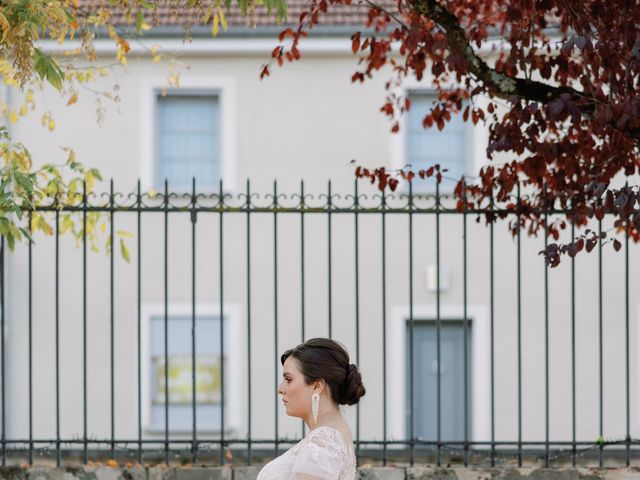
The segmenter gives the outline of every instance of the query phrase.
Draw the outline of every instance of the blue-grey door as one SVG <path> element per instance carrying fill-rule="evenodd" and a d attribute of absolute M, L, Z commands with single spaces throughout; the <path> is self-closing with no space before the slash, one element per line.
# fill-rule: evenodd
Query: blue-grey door
<path fill-rule="evenodd" d="M 465 437 L 465 407 L 468 413 L 468 435 L 470 435 L 471 375 L 471 327 L 469 322 L 467 329 L 467 401 L 465 406 L 464 375 L 464 332 L 463 321 L 441 321 L 440 334 L 441 341 L 440 346 L 441 363 L 439 369 L 437 359 L 437 330 L 435 321 L 414 321 L 413 335 L 414 339 L 414 397 L 415 401 L 414 422 L 414 438 L 430 441 L 437 441 L 437 417 L 438 373 L 440 377 L 440 395 L 441 441 L 462 441 Z M 407 348 L 406 362 L 407 394 L 407 437 L 410 437 L 410 391 L 409 348 Z M 406 345 L 409 346 L 409 325 L 407 325 Z"/>

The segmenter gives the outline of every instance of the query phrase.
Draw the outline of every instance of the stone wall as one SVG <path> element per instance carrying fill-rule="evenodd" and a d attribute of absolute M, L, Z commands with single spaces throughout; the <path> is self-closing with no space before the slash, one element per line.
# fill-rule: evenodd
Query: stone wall
<path fill-rule="evenodd" d="M 63 467 L 0 467 L 0 479 L 5 480 L 255 480 L 259 470 L 259 466 L 243 467 L 125 467 L 100 466 Z M 364 467 L 358 470 L 357 480 L 517 480 L 521 479 L 536 480 L 605 480 L 640 479 L 640 468 L 584 469 L 559 468 L 549 469 L 521 468 L 439 468 L 438 467 Z"/>

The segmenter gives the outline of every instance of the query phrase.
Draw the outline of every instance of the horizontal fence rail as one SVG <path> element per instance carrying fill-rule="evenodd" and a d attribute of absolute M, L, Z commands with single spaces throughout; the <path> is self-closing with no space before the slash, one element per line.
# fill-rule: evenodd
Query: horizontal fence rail
<path fill-rule="evenodd" d="M 126 462 L 259 464 L 283 452 L 307 433 L 304 425 L 284 414 L 276 390 L 281 378 L 280 353 L 311 337 L 326 336 L 342 341 L 361 370 L 367 393 L 358 406 L 345 409 L 360 463 L 423 463 L 475 465 L 631 465 L 638 457 L 639 420 L 631 405 L 637 404 L 638 348 L 640 312 L 630 297 L 639 273 L 627 238 L 618 254 L 602 240 L 593 253 L 565 259 L 558 268 L 547 270 L 539 253 L 549 244 L 545 234 L 535 238 L 507 231 L 509 222 L 519 221 L 518 213 L 498 205 L 459 212 L 438 186 L 428 194 L 377 192 L 361 180 L 347 193 L 307 191 L 283 195 L 275 182 L 270 192 L 253 192 L 248 181 L 243 192 L 228 193 L 221 182 L 218 192 L 197 193 L 195 179 L 190 193 L 152 192 L 117 193 L 83 194 L 74 203 L 41 205 L 36 210 L 52 223 L 53 236 L 38 235 L 10 252 L 3 237 L 0 244 L 1 398 L 1 464 L 67 463 L 109 459 Z M 598 233 L 612 228 L 613 220 L 607 217 L 589 226 Z M 542 213 L 548 222 L 571 211 L 552 209 Z M 505 218 L 485 226 L 483 215 L 505 213 Z M 580 231 L 572 224 L 563 234 L 566 242 Z M 74 228 L 80 233 L 74 243 L 64 231 Z M 94 241 L 89 228 L 101 230 Z"/>

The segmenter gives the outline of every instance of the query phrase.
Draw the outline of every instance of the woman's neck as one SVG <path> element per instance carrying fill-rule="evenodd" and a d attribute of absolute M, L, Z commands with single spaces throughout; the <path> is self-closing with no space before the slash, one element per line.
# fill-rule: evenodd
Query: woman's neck
<path fill-rule="evenodd" d="M 317 420 L 314 424 L 311 415 L 305 419 L 305 422 L 310 431 L 321 426 L 331 425 L 342 417 L 337 407 L 333 406 L 324 410 L 319 411 Z"/>

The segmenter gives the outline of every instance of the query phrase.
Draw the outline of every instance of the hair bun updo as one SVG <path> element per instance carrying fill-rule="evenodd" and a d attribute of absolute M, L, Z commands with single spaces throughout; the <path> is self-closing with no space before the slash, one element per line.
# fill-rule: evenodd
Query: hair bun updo
<path fill-rule="evenodd" d="M 327 338 L 312 338 L 301 344 L 284 352 L 281 356 L 281 362 L 283 366 L 287 358 L 291 357 L 296 359 L 307 384 L 320 379 L 324 380 L 329 388 L 333 402 L 339 405 L 355 405 L 365 393 L 365 389 L 363 385 L 361 375 L 356 365 L 349 363 L 349 356 L 344 346 L 338 342 Z"/>
<path fill-rule="evenodd" d="M 360 373 L 355 364 L 349 364 L 347 368 L 347 373 L 343 385 L 343 392 L 339 402 L 340 404 L 353 405 L 357 404 L 360 398 L 365 395 L 365 390 Z"/>

